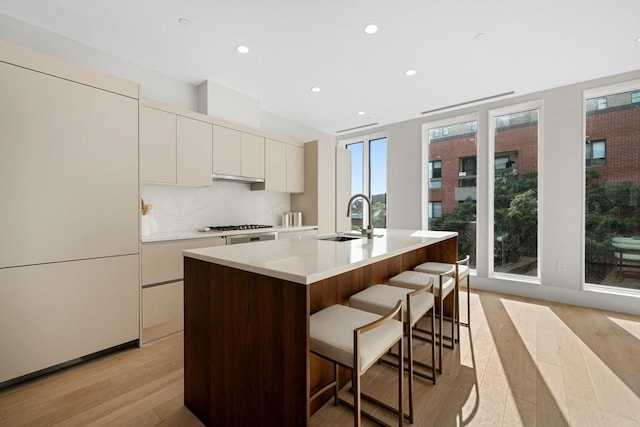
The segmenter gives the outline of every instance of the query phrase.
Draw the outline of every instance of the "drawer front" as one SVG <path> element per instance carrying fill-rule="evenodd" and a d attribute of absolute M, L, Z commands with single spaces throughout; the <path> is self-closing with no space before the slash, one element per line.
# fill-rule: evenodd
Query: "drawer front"
<path fill-rule="evenodd" d="M 183 276 L 183 261 L 182 250 L 213 246 L 221 246 L 225 244 L 225 240 L 219 237 L 208 239 L 197 239 L 186 241 L 185 240 L 174 242 L 148 243 L 142 245 L 142 283 L 143 287 L 147 285 L 172 281 L 182 280 Z"/>
<path fill-rule="evenodd" d="M 145 343 L 166 335 L 177 332 L 183 329 L 183 282 L 179 281 L 163 285 L 144 288 L 142 292 L 142 342 Z"/>

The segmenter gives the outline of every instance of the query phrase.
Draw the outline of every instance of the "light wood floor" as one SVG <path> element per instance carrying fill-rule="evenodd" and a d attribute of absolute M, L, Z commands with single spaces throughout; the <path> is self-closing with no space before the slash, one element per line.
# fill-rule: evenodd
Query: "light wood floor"
<path fill-rule="evenodd" d="M 462 327 L 461 344 L 454 350 L 445 350 L 444 371 L 436 386 L 422 380 L 416 380 L 417 426 L 455 426 L 459 425 L 526 426 L 640 426 L 640 317 L 482 292 L 472 292 L 472 334 Z M 142 348 L 122 351 L 0 392 L 0 426 L 76 426 L 99 425 L 130 426 L 201 426 L 200 422 L 183 406 L 182 334 L 177 334 L 148 344 Z M 370 393 L 394 403 L 394 370 L 376 365 L 367 375 L 363 385 Z M 327 403 L 312 419 L 312 427 L 352 424 L 352 414 L 348 409 Z M 425 343 L 418 343 L 415 351 L 424 352 Z"/>

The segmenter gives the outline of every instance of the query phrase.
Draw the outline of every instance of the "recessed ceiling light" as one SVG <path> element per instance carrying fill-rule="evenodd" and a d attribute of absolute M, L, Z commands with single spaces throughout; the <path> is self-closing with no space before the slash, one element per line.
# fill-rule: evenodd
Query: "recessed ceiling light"
<path fill-rule="evenodd" d="M 361 111 L 357 113 L 357 114 L 361 116 L 365 115 L 365 112 Z"/>
<path fill-rule="evenodd" d="M 367 24 L 364 28 L 364 32 L 367 34 L 374 34 L 378 31 L 378 27 L 376 24 L 370 23 L 372 24 Z"/>
<path fill-rule="evenodd" d="M 405 72 L 406 76 L 414 76 L 416 74 L 416 70 L 410 69 Z"/>
<path fill-rule="evenodd" d="M 249 52 L 249 48 L 246 46 L 242 45 L 238 45 L 236 48 L 237 52 L 244 54 L 248 53 Z"/>
<path fill-rule="evenodd" d="M 321 91 L 321 88 L 316 86 L 312 87 L 311 90 L 312 92 L 317 93 Z"/>
<path fill-rule="evenodd" d="M 183 18 L 179 18 L 178 21 L 179 24 L 185 27 L 189 27 L 191 25 L 191 21 L 189 19 L 182 17 Z"/>
<path fill-rule="evenodd" d="M 635 42 L 636 40 L 636 42 L 640 42 L 640 37 L 637 37 L 639 38 L 636 38 Z"/>

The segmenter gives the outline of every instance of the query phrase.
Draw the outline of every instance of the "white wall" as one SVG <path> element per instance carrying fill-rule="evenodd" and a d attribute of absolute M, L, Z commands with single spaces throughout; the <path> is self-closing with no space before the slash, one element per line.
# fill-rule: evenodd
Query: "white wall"
<path fill-rule="evenodd" d="M 584 154 L 583 91 L 590 89 L 640 78 L 640 70 L 624 74 L 522 96 L 439 114 L 347 135 L 346 138 L 380 132 L 388 132 L 388 203 L 387 220 L 390 228 L 420 228 L 422 223 L 421 215 L 422 193 L 422 124 L 473 113 L 478 113 L 478 168 L 485 164 L 485 171 L 479 171 L 478 206 L 478 263 L 477 276 L 471 279 L 473 287 L 529 297 L 631 313 L 640 314 L 640 300 L 637 296 L 605 294 L 590 290 L 583 290 L 583 242 Z M 483 248 L 489 248 L 487 228 L 488 209 L 487 168 L 489 157 L 487 153 L 488 141 L 487 119 L 489 110 L 536 100 L 542 101 L 542 135 L 540 143 L 540 174 L 541 190 L 539 197 L 541 212 L 541 242 L 539 262 L 541 284 L 533 284 L 489 277 L 486 264 L 489 258 Z M 566 272 L 557 271 L 558 260 L 566 263 Z"/>

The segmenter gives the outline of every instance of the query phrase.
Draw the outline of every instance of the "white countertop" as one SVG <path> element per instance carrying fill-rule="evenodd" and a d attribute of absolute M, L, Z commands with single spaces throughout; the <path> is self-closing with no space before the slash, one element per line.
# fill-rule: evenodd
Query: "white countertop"
<path fill-rule="evenodd" d="M 375 234 L 382 237 L 375 237 L 371 240 L 362 239 L 340 242 L 319 240 L 315 237 L 302 239 L 287 239 L 257 242 L 255 243 L 187 250 L 183 251 L 184 256 L 302 284 L 310 284 L 369 264 L 448 239 L 458 234 L 454 232 L 375 229 Z"/>
<path fill-rule="evenodd" d="M 170 241 L 177 240 L 184 240 L 210 238 L 221 237 L 225 237 L 230 235 L 253 234 L 271 232 L 277 232 L 281 233 L 288 232 L 303 231 L 317 229 L 317 226 L 284 227 L 280 226 L 275 226 L 270 228 L 252 229 L 246 230 L 228 231 L 220 232 L 214 231 L 204 232 L 200 232 L 196 230 L 180 231 L 161 233 L 155 233 L 141 238 L 142 243 L 149 243 Z"/>

